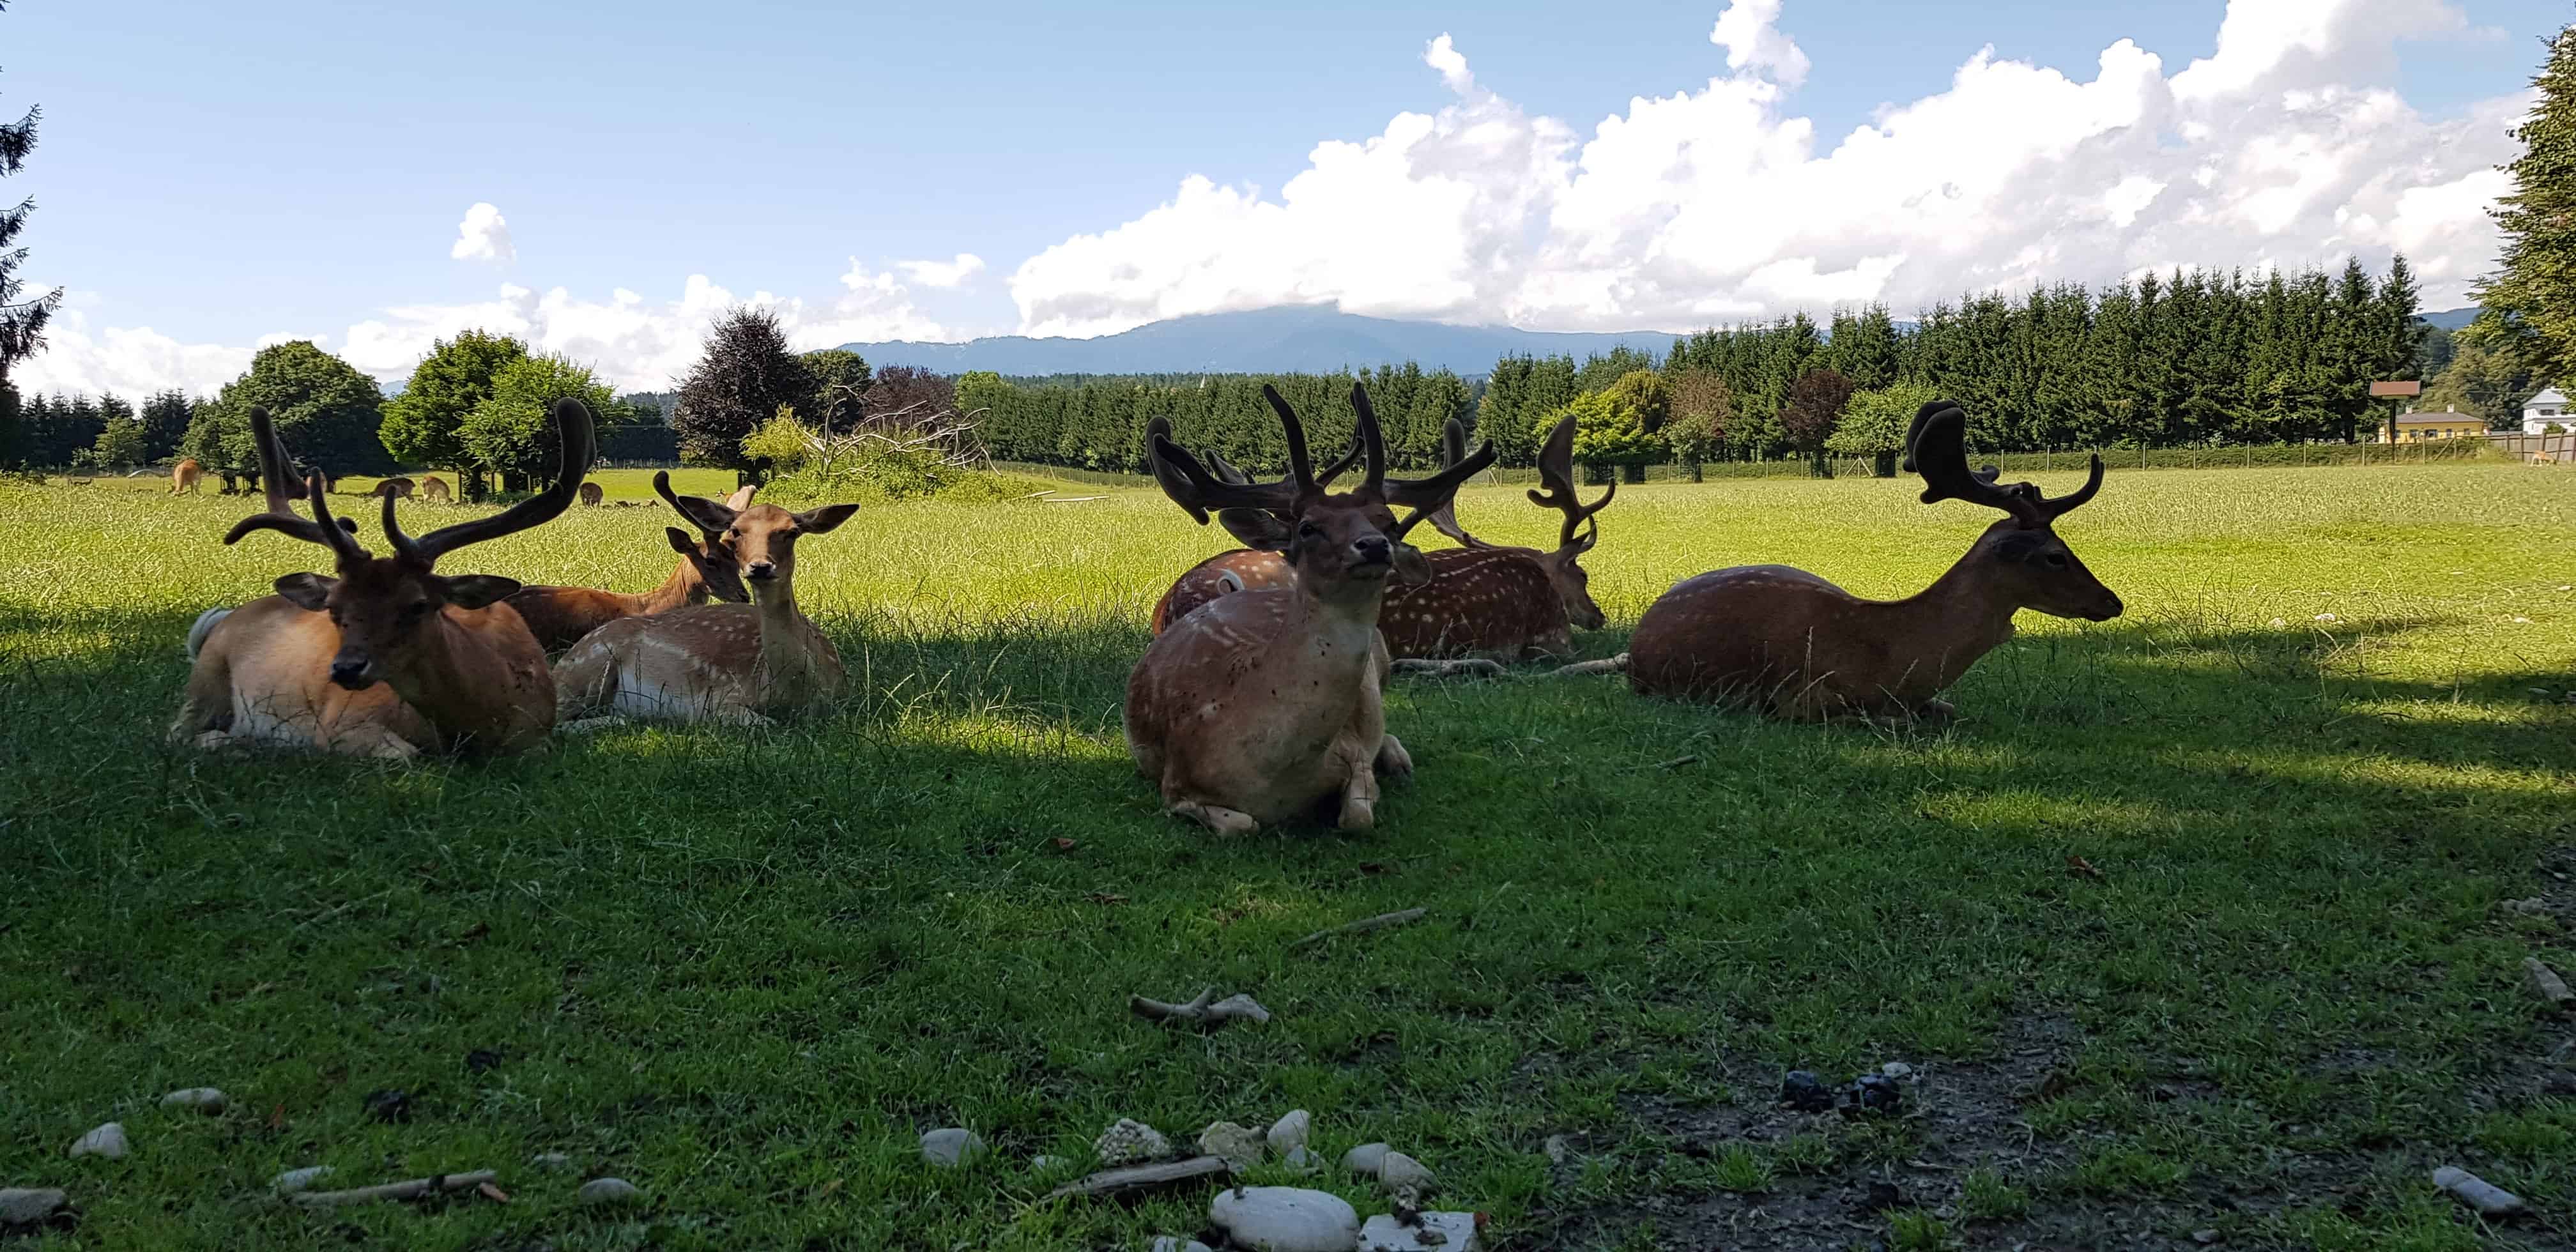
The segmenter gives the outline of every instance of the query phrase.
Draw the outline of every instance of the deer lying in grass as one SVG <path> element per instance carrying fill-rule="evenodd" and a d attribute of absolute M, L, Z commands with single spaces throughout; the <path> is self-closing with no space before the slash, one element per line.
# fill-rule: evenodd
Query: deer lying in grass
<path fill-rule="evenodd" d="M 857 511 L 857 504 L 832 504 L 799 514 L 765 503 L 738 509 L 699 497 L 673 495 L 671 504 L 733 553 L 754 600 L 751 605 L 713 604 L 612 621 L 579 640 L 555 668 L 559 718 L 566 721 L 615 715 L 670 720 L 707 720 L 755 726 L 833 701 L 844 682 L 844 669 L 835 647 L 797 608 L 794 591 L 796 550 L 799 537 L 829 533 Z M 735 495 L 747 503 L 749 487 Z"/>
<path fill-rule="evenodd" d="M 1174 621 L 1221 595 L 1240 590 L 1291 585 L 1295 572 L 1280 554 L 1288 539 L 1290 520 L 1264 509 L 1221 509 L 1216 511 L 1217 522 L 1245 546 L 1210 556 L 1181 575 L 1157 603 L 1151 621 L 1151 631 L 1158 636 Z M 1188 480 L 1153 457 L 1154 440 L 1170 438 L 1171 424 L 1158 416 L 1147 423 L 1146 442 L 1149 466 L 1166 494 L 1189 491 Z M 1196 454 L 1213 477 L 1223 483 L 1240 486 L 1253 484 L 1249 474 L 1210 449 Z M 1351 449 L 1317 476 L 1318 488 L 1327 491 L 1333 481 L 1358 461 L 1362 445 L 1355 439 Z"/>
<path fill-rule="evenodd" d="M 279 742 L 375 756 L 408 757 L 423 751 L 509 752 L 542 742 L 554 724 L 555 692 L 542 652 L 516 612 L 501 601 L 520 586 L 512 579 L 483 575 L 441 576 L 432 569 L 439 558 L 471 544 L 527 530 L 564 512 L 594 449 L 591 417 L 579 403 L 567 399 L 554 406 L 565 476 L 547 490 L 497 515 L 462 522 L 412 539 L 397 526 L 393 496 L 384 497 L 382 525 L 393 556 L 373 558 L 329 511 L 320 475 L 306 481 L 312 520 L 294 514 L 284 487 L 292 465 L 263 408 L 251 410 L 251 426 L 267 489 L 268 509 L 243 520 L 225 537 L 229 545 L 258 530 L 271 530 L 323 546 L 335 556 L 336 578 L 300 572 L 276 579 L 278 595 L 203 615 L 189 636 L 193 665 L 182 709 L 170 730 L 174 740 L 212 747 L 238 741 Z"/>
<path fill-rule="evenodd" d="M 1263 389 L 1286 431 L 1289 476 L 1272 483 L 1226 482 L 1157 431 L 1150 447 L 1165 493 L 1204 524 L 1210 511 L 1267 515 L 1285 527 L 1284 559 L 1296 572 L 1291 584 L 1231 592 L 1176 620 L 1154 641 L 1131 674 L 1123 716 L 1127 740 L 1141 774 L 1156 782 L 1169 810 L 1221 833 L 1242 833 L 1332 806 L 1341 829 L 1373 827 L 1379 771 L 1408 775 L 1413 761 L 1382 723 L 1381 686 L 1390 661 L 1377 630 L 1378 613 L 1389 578 L 1425 579 L 1428 564 L 1403 538 L 1494 457 L 1490 446 L 1419 483 L 1387 479 L 1381 434 L 1362 388 L 1353 388 L 1367 477 L 1354 492 L 1328 495 L 1312 467 L 1299 418 L 1274 389 Z M 1392 507 L 1414 510 L 1399 523 Z"/>
<path fill-rule="evenodd" d="M 661 585 L 648 593 L 628 594 L 581 587 L 542 585 L 524 586 L 507 601 L 520 614 L 542 647 L 550 654 L 565 649 L 601 626 L 625 618 L 657 615 L 718 600 L 732 604 L 747 604 L 752 597 L 743 585 L 734 551 L 722 541 L 722 529 L 706 529 L 681 503 L 670 487 L 667 471 L 656 473 L 654 484 L 658 494 L 701 532 L 695 543 L 680 529 L 665 527 L 666 541 L 681 558 Z M 753 487 L 739 489 L 726 507 L 738 511 L 749 506 Z"/>
<path fill-rule="evenodd" d="M 1943 576 L 1918 595 L 1899 601 L 1861 600 L 1813 574 L 1782 566 L 1737 567 L 1696 576 L 1669 589 L 1644 615 L 1631 642 L 1630 684 L 1640 694 L 1743 701 L 1779 715 L 1815 720 L 1847 712 L 1944 719 L 1955 711 L 1936 696 L 2013 633 L 2012 617 L 2021 608 L 2096 622 L 2116 617 L 2124 608 L 2053 532 L 2053 521 L 2090 500 L 2101 486 L 2103 466 L 2095 455 L 2084 488 L 2050 500 L 2029 483 L 1997 485 L 1993 471 L 1971 472 L 1964 453 L 1964 414 L 1954 403 L 1934 402 L 1917 413 L 1905 465 L 1924 479 L 1923 503 L 1959 498 L 2005 512 Z"/>
<path fill-rule="evenodd" d="M 1446 507 L 1427 519 L 1461 547 L 1427 553 L 1434 577 L 1427 584 L 1390 586 L 1380 620 L 1391 654 L 1401 658 L 1481 656 L 1511 662 L 1535 657 L 1568 658 L 1574 654 L 1572 629 L 1599 630 L 1606 619 L 1588 591 L 1588 576 L 1578 562 L 1598 541 L 1596 514 L 1616 496 L 1615 482 L 1589 507 L 1579 502 L 1570 459 L 1576 420 L 1569 415 L 1552 430 L 1538 461 L 1543 490 L 1528 491 L 1531 502 L 1563 514 L 1559 546 L 1550 552 L 1488 544 L 1464 531 Z M 1464 428 L 1453 418 L 1444 433 L 1445 465 L 1463 458 Z"/>

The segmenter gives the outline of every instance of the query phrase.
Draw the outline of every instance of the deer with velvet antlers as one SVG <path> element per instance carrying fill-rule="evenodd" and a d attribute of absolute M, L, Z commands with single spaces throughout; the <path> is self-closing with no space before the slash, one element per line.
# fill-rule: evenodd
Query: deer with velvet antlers
<path fill-rule="evenodd" d="M 2013 633 L 2012 618 L 2021 608 L 2098 622 L 2121 615 L 2122 600 L 2097 580 L 2053 531 L 2054 521 L 2093 498 L 2102 483 L 2103 462 L 2095 455 L 2084 487 L 2052 500 L 2030 483 L 1998 484 L 1995 470 L 1970 471 L 1964 449 L 1965 414 L 1952 402 L 1934 402 L 1917 411 L 1904 467 L 1924 478 L 1923 503 L 1960 499 L 2003 512 L 1961 558 L 1923 593 L 1898 601 L 1865 601 L 1808 572 L 1783 566 L 1737 567 L 1696 576 L 1672 587 L 1643 615 L 1630 646 L 1631 687 L 1642 694 L 1741 701 L 1779 715 L 1815 720 L 1846 712 L 1900 718 L 1947 718 L 1955 710 L 1937 696 Z"/>
<path fill-rule="evenodd" d="M 1543 489 L 1528 492 L 1533 502 L 1563 514 L 1559 546 L 1552 552 L 1490 544 L 1462 530 L 1448 501 L 1423 519 L 1461 547 L 1425 553 L 1433 577 L 1427 583 L 1391 582 L 1380 615 L 1380 628 L 1392 655 L 1401 659 L 1482 656 L 1506 660 L 1572 655 L 1572 629 L 1599 629 L 1605 618 L 1588 592 L 1588 576 L 1578 561 L 1598 540 L 1597 514 L 1615 496 L 1615 484 L 1588 507 L 1578 499 L 1571 474 L 1572 417 L 1555 427 L 1539 459 Z M 1271 524 L 1256 518 L 1232 520 L 1220 517 L 1231 532 L 1256 547 L 1213 556 L 1183 575 L 1156 606 L 1155 631 L 1219 596 L 1243 589 L 1287 584 L 1294 575 L 1277 551 L 1258 547 Z M 1444 469 L 1465 459 L 1465 428 L 1453 418 L 1444 429 Z M 1248 482 L 1241 471 L 1210 455 L 1212 474 L 1225 481 Z M 1351 460 L 1347 456 L 1318 479 L 1325 484 Z"/>
<path fill-rule="evenodd" d="M 329 510 L 322 475 L 305 481 L 311 519 L 295 514 L 286 487 L 293 465 L 263 408 L 249 414 L 269 507 L 235 525 L 226 544 L 268 529 L 324 547 L 334 557 L 335 577 L 300 572 L 276 579 L 277 595 L 203 615 L 190 633 L 191 674 L 171 738 L 209 748 L 235 742 L 284 743 L 366 755 L 406 758 L 425 751 L 510 752 L 541 743 L 554 725 L 555 693 L 542 651 L 517 612 L 501 602 L 520 585 L 512 579 L 486 575 L 441 576 L 433 565 L 459 548 L 533 528 L 564 512 L 593 454 L 593 421 L 580 403 L 565 399 L 553 408 L 564 474 L 551 488 L 496 515 L 462 522 L 412 539 L 398 527 L 394 497 L 383 498 L 382 528 L 393 555 L 373 557 Z"/>
<path fill-rule="evenodd" d="M 742 583 L 735 553 L 722 539 L 722 529 L 711 529 L 685 508 L 671 488 L 667 471 L 656 472 L 654 483 L 657 493 L 701 533 L 695 542 L 677 528 L 665 527 L 665 539 L 680 559 L 660 587 L 637 595 L 582 587 L 529 585 L 510 596 L 507 602 L 519 612 L 543 648 L 550 654 L 565 649 L 601 626 L 628 617 L 651 616 L 715 601 L 742 605 L 752 598 Z M 737 513 L 749 506 L 755 487 L 744 486 L 724 506 Z"/>
<path fill-rule="evenodd" d="M 1177 620 L 1155 639 L 1130 676 L 1124 714 L 1127 741 L 1140 773 L 1157 783 L 1169 811 L 1221 833 L 1241 833 L 1329 809 L 1340 829 L 1373 827 L 1379 774 L 1409 775 L 1413 763 L 1398 740 L 1384 731 L 1381 686 L 1390 661 L 1376 627 L 1389 579 L 1424 580 L 1429 565 L 1404 537 L 1494 457 L 1489 446 L 1425 480 L 1388 479 L 1380 430 L 1362 389 L 1353 388 L 1366 479 L 1353 491 L 1332 495 L 1314 471 L 1298 417 L 1274 389 L 1263 389 L 1286 435 L 1290 474 L 1277 482 L 1226 481 L 1157 431 L 1149 448 L 1166 494 L 1204 525 L 1211 511 L 1228 517 L 1238 536 L 1274 540 L 1295 577 L 1289 584 L 1231 592 Z M 1393 508 L 1412 510 L 1400 522 Z"/>
<path fill-rule="evenodd" d="M 753 604 L 709 604 L 613 621 L 586 635 L 567 652 L 555 670 L 561 720 L 610 716 L 757 725 L 830 703 L 840 691 L 846 673 L 835 647 L 798 608 L 793 587 L 799 538 L 830 532 L 859 510 L 856 504 L 832 504 L 797 514 L 767 503 L 738 508 L 699 497 L 669 495 L 673 506 L 731 551 L 752 594 Z"/>

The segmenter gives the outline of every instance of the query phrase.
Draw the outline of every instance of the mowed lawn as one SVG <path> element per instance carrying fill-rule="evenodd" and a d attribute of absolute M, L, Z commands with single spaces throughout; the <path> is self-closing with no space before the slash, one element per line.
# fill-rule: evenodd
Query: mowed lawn
<path fill-rule="evenodd" d="M 243 501 L 0 486 L 0 920 L 0 1186 L 66 1187 L 82 1218 L 34 1246 L 1131 1248 L 1203 1227 L 1205 1189 L 1122 1203 L 1046 1201 L 1035 1155 L 1076 1158 L 1121 1115 L 1189 1144 L 1204 1125 L 1312 1110 L 1320 1151 L 1387 1140 L 1439 1171 L 1442 1204 L 1485 1211 L 1503 1248 L 2170 1247 L 2450 1248 L 2566 1245 L 2576 1222 L 2576 1078 L 2568 1026 L 2524 986 L 2528 956 L 2576 976 L 2576 473 L 2501 466 L 2119 473 L 2059 531 L 2130 607 L 2101 626 L 2036 617 L 1951 693 L 1964 719 L 1940 732 L 1801 726 L 1634 698 L 1619 679 L 1397 682 L 1388 718 L 1421 767 L 1364 837 L 1303 829 L 1224 841 L 1166 818 L 1124 753 L 1118 707 L 1153 598 L 1225 537 L 1139 490 L 1081 503 L 878 507 L 799 547 L 799 590 L 855 680 L 837 715 L 773 733 L 627 728 L 501 763 L 410 765 L 165 749 L 190 620 L 322 555 L 272 533 L 220 546 Z M 1866 595 L 1907 594 L 1940 573 L 1994 515 L 1959 503 L 1922 507 L 1909 480 L 1625 487 L 1587 564 L 1613 627 L 1584 641 L 1604 657 L 1670 582 L 1729 563 L 1796 563 Z M 641 590 L 670 568 L 659 509 L 594 509 L 458 557 L 448 569 Z M 273 1173 L 324 1163 L 342 1186 L 489 1167 L 511 1197 L 300 1212 L 263 1197 Z M 1916 1067 L 1903 1118 L 1847 1123 L 1773 1108 L 1786 1067 L 1841 1081 L 1892 1060 Z M 1131 1018 L 1130 993 L 1182 1000 L 1205 988 L 1256 995 L 1277 1017 L 1204 1035 Z M 2537 1217 L 2487 1232 L 2425 1178 L 2455 1163 L 2530 1198 Z M 1464 524 L 1495 541 L 1553 540 L 1554 522 L 1510 488 L 1463 495 Z M 995 1151 L 958 1173 L 919 1162 L 921 1130 L 971 1126 Z M 1290 951 L 1307 931 L 1416 905 L 1423 923 Z M 117 1119 L 135 1143 L 123 1162 L 64 1157 L 76 1135 Z M 574 1187 L 607 1174 L 642 1188 L 641 1207 L 582 1209 Z M 162 1092 L 209 1084 L 233 1096 L 220 1118 L 161 1111 Z M 370 1117 L 369 1092 L 407 1092 L 408 1120 Z M 1386 1211 L 1372 1187 L 1326 1175 L 1364 1214 Z M 463 512 L 404 505 L 415 531 Z"/>

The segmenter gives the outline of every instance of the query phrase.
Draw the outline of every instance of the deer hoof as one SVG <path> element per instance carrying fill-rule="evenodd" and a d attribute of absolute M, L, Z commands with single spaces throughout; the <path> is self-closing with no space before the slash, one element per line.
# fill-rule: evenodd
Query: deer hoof
<path fill-rule="evenodd" d="M 1168 811 L 1173 814 L 1196 822 L 1218 835 L 1248 835 L 1257 831 L 1259 825 L 1256 819 L 1239 811 L 1192 801 L 1182 801 L 1172 805 Z"/>
<path fill-rule="evenodd" d="M 1353 796 L 1346 797 L 1340 811 L 1336 825 L 1337 829 L 1348 831 L 1368 831 L 1373 829 L 1375 822 L 1372 801 Z"/>
<path fill-rule="evenodd" d="M 1376 769 L 1393 777 L 1409 777 L 1415 768 L 1412 759 L 1402 744 L 1393 735 L 1386 735 L 1382 739 L 1374 764 Z"/>

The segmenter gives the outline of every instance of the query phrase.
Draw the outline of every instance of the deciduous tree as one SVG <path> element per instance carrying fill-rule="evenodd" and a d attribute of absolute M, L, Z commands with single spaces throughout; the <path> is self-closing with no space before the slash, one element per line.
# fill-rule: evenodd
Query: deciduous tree
<path fill-rule="evenodd" d="M 744 305 L 719 318 L 706 338 L 703 356 L 682 382 L 674 422 L 683 456 L 701 464 L 735 469 L 756 478 L 758 470 L 742 450 L 742 440 L 785 405 L 803 412 L 813 401 L 816 385 L 812 371 L 798 355 L 790 351 L 776 314 L 764 309 Z"/>

